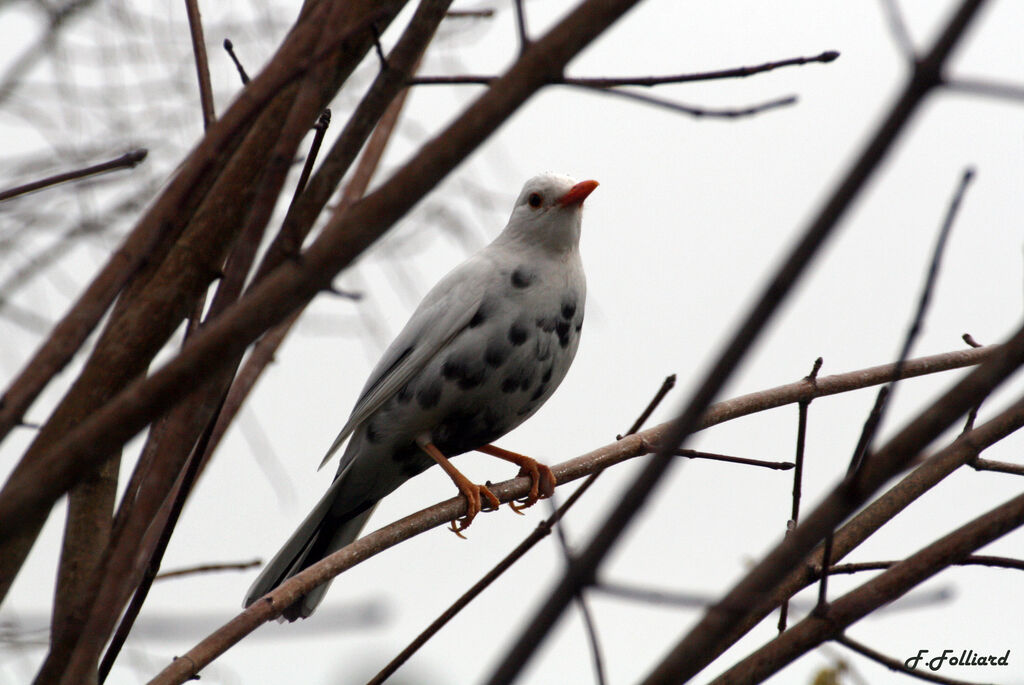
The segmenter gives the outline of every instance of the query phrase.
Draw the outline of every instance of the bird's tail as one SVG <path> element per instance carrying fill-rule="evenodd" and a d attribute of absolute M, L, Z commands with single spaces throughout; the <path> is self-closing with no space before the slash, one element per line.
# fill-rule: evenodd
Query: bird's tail
<path fill-rule="evenodd" d="M 265 567 L 249 589 L 242 605 L 247 607 L 294 575 L 355 540 L 376 506 L 376 502 L 368 502 L 341 514 L 330 511 L 339 499 L 339 490 L 346 479 L 342 476 L 334 481 L 324 496 L 283 546 Z M 289 621 L 310 616 L 323 598 L 332 581 L 327 581 L 309 592 L 283 611 L 282 616 Z"/>

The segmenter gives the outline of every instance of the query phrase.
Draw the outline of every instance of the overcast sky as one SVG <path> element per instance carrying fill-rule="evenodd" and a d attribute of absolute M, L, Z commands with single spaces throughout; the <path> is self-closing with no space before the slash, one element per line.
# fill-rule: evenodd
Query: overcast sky
<path fill-rule="evenodd" d="M 321 296 L 283 348 L 197 489 L 171 542 L 163 567 L 270 557 L 327 487 L 332 473 L 315 468 L 346 417 L 377 357 L 434 281 L 501 230 L 524 179 L 547 169 L 601 182 L 586 204 L 581 248 L 588 279 L 587 322 L 574 366 L 553 399 L 532 419 L 498 444 L 555 464 L 605 444 L 627 429 L 668 373 L 678 373 L 679 385 L 648 425 L 669 420 L 791 244 L 856 155 L 908 74 L 879 2 L 687 2 L 647 0 L 570 64 L 571 75 L 652 75 L 726 68 L 838 50 L 840 59 L 738 80 L 668 86 L 645 92 L 700 108 L 739 108 L 794 94 L 797 104 L 740 119 L 697 118 L 575 88 L 551 87 L 534 98 L 338 284 L 365 294 L 363 303 Z M 723 398 L 796 381 L 822 356 L 824 375 L 890 362 L 900 347 L 949 198 L 966 166 L 977 170 L 956 222 L 916 356 L 960 349 L 965 331 L 984 343 L 998 342 L 1021 321 L 1024 103 L 943 92 L 927 100 L 805 278 L 728 385 Z M 203 671 L 204 683 L 362 683 L 532 530 L 550 510 L 544 502 L 519 517 L 507 509 L 477 517 L 465 541 L 437 528 L 340 576 L 318 613 L 302 626 L 269 624 Z M 602 568 L 601 578 L 716 598 L 783 534 L 790 507 L 791 473 L 706 462 L 678 463 Z M 944 589 L 951 598 L 901 609 L 901 602 L 850 629 L 849 635 L 901 660 L 923 649 L 1012 653 L 1009 670 L 943 669 L 943 676 L 1024 684 L 1023 577 L 1017 572 L 974 567 L 946 572 L 914 592 L 921 598 Z M 548 541 L 538 547 L 422 650 L 394 682 L 469 683 L 484 679 L 558 577 L 562 552 Z M 235 615 L 255 570 L 158 583 L 111 683 L 137 683 Z M 1015 477 L 969 471 L 948 478 L 852 555 L 850 561 L 901 558 L 1021 491 Z M 700 611 L 637 604 L 595 593 L 590 594 L 610 683 L 635 683 L 700 616 Z M 802 509 L 806 512 L 844 472 L 875 391 L 868 390 L 812 403 Z M 420 73 L 499 73 L 517 51 L 510 3 L 456 3 L 455 8 L 495 7 L 493 19 L 442 32 Z M 1020 83 L 1024 4 L 991 1 L 952 62 L 953 75 Z M 772 460 L 792 459 L 797 409 L 787 407 L 710 429 L 689 444 L 712 451 Z M 414 90 L 384 167 L 391 170 L 481 92 L 476 86 L 428 86 Z M 45 621 L 64 516 L 58 506 L 21 573 L 1 616 Z M 589 651 L 575 610 L 568 612 L 519 682 L 592 683 Z M 94 245 L 67 263 L 60 279 L 35 285 L 18 301 L 54 319 L 101 262 L 103 251 Z M 639 460 L 611 469 L 565 521 L 570 541 L 582 544 L 640 466 Z M 385 499 L 370 521 L 368 531 L 455 494 L 445 474 L 432 468 Z M 769 683 L 805 683 L 837 657 L 848 660 L 867 683 L 904 682 L 903 678 L 835 646 L 809 654 Z M 882 439 L 963 373 L 956 372 L 900 385 Z M 926 48 L 954 2 L 900 2 L 914 45 Z M 40 338 L 0 317 L 0 377 L 13 376 Z M 0 651 L 0 683 L 26 681 L 45 653 Z M 697 679 L 706 681 L 774 635 L 775 614 Z M 504 481 L 515 470 L 485 455 L 460 456 L 456 465 L 474 480 Z M 217 48 L 224 34 L 207 33 L 222 112 L 236 88 L 233 68 Z M 259 11 L 263 42 L 236 43 L 254 71 L 284 29 Z M 574 2 L 527 2 L 530 32 L 538 36 Z M 174 4 L 138 30 L 188 50 L 188 34 L 155 35 L 169 18 L 183 22 L 183 8 Z M 251 25 L 253 8 L 239 2 L 208 9 L 209 19 Z M 28 150 L 40 144 L 22 137 L 24 118 L 0 115 L 0 137 Z M 22 431 L 0 447 L 0 472 L 7 475 L 31 437 Z M 994 415 L 1022 390 L 1019 381 L 988 399 L 979 420 Z M 985 553 L 1023 556 L 1019 530 L 985 549 Z M 1018 460 L 1024 440 L 1014 436 L 985 455 L 992 459 Z M 202 134 L 198 114 L 173 135 L 190 142 Z M 153 164 L 172 168 L 179 160 L 155 142 Z M 82 41 L 105 41 L 100 20 L 83 26 Z M 863 575 L 833 581 L 834 596 L 867 580 Z M 41 421 L 58 394 L 51 392 L 30 413 Z M 341 96 L 333 120 L 342 122 L 355 94 Z M 391 46 L 408 11 L 383 38 Z"/>

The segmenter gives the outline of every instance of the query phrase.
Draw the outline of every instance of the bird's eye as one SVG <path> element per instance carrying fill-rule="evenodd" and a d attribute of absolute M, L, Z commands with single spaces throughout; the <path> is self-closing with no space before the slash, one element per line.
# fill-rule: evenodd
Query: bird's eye
<path fill-rule="evenodd" d="M 531 207 L 536 208 L 540 207 L 542 203 L 542 196 L 538 193 L 535 192 L 530 194 L 528 198 L 528 202 Z"/>

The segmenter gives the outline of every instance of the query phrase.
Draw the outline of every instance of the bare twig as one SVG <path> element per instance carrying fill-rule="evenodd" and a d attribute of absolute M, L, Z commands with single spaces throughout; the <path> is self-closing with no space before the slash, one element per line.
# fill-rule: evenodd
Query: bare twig
<path fill-rule="evenodd" d="M 905 21 L 896 0 L 880 0 L 887 20 L 890 34 L 904 58 L 909 62 L 913 62 L 916 58 L 916 53 L 914 45 Z"/>
<path fill-rule="evenodd" d="M 520 55 L 528 46 L 530 41 L 526 24 L 525 9 L 523 4 L 523 0 L 514 0 L 513 4 L 515 15 L 517 31 L 519 42 L 519 47 Z"/>
<path fill-rule="evenodd" d="M 922 680 L 948 685 L 978 685 L 971 681 L 965 681 L 957 679 L 948 678 L 931 673 L 925 670 L 910 669 L 902 661 L 892 658 L 848 637 L 843 633 L 832 640 L 863 656 L 887 667 L 891 670 Z"/>
<path fill-rule="evenodd" d="M 945 84 L 951 90 L 968 94 L 1008 100 L 1016 102 L 1024 101 L 1024 86 L 1017 84 L 1003 83 L 977 78 L 961 78 L 951 79 Z"/>
<path fill-rule="evenodd" d="M 189 23 L 192 45 L 195 58 L 204 128 L 209 128 L 216 118 L 209 69 L 208 59 L 198 0 L 185 0 L 186 11 Z"/>
<path fill-rule="evenodd" d="M 148 153 L 147 149 L 136 149 L 112 160 L 72 171 L 59 174 L 25 184 L 6 190 L 0 191 L 0 201 L 8 200 L 12 198 L 63 183 L 119 169 L 135 167 L 145 159 Z"/>
<path fill-rule="evenodd" d="M 676 456 L 690 458 L 703 459 L 761 467 L 776 470 L 788 470 L 794 468 L 794 463 L 790 462 L 768 461 L 720 454 L 690 449 L 675 449 L 672 453 Z"/>
<path fill-rule="evenodd" d="M 159 581 L 209 573 L 213 572 L 230 571 L 241 571 L 260 567 L 263 562 L 259 558 L 244 562 L 230 562 L 202 564 L 188 567 L 161 572 L 154 577 L 154 581 Z"/>
<path fill-rule="evenodd" d="M 239 75 L 241 81 L 243 85 L 247 85 L 250 81 L 250 78 L 237 56 L 234 50 L 233 42 L 226 37 L 223 42 L 223 46 L 225 50 L 234 64 Z"/>
<path fill-rule="evenodd" d="M 654 411 L 661 403 L 665 397 L 674 387 L 676 383 L 676 374 L 671 374 L 665 378 L 659 389 L 645 408 L 634 422 L 625 435 L 630 435 L 639 431 L 649 418 Z M 617 440 L 623 438 L 622 434 L 616 436 Z"/>
<path fill-rule="evenodd" d="M 856 480 L 860 475 L 866 459 L 893 395 L 900 368 L 907 358 L 921 330 L 935 285 L 946 243 L 961 202 L 975 171 L 969 167 L 963 173 L 951 200 L 939 232 L 912 322 L 906 334 L 897 360 L 894 381 L 880 388 L 874 405 L 864 425 L 848 469 L 847 478 Z M 827 594 L 828 574 L 822 574 L 819 583 L 818 613 L 827 612 Z M 831 532 L 824 540 L 823 553 L 826 567 L 831 565 L 832 537 Z"/>
<path fill-rule="evenodd" d="M 975 565 L 1009 569 L 1024 570 L 1024 560 L 1005 557 L 982 555 L 971 555 L 953 565 L 966 566 Z M 866 571 L 887 569 L 900 562 L 896 561 L 878 561 L 874 562 L 863 562 L 832 565 L 829 570 L 829 575 L 849 574 Z"/>
<path fill-rule="evenodd" d="M 594 88 L 612 88 L 624 86 L 652 87 L 669 84 L 747 77 L 784 67 L 797 66 L 812 63 L 829 63 L 840 57 L 837 51 L 826 51 L 812 57 L 798 57 L 775 61 L 753 66 L 745 66 L 714 71 L 660 76 L 588 77 L 561 77 L 554 79 L 549 83 Z M 410 85 L 489 85 L 498 77 L 494 76 L 464 75 L 462 76 L 418 76 L 410 80 Z"/>
<path fill-rule="evenodd" d="M 976 470 L 981 470 L 999 472 L 1014 475 L 1024 475 L 1024 465 L 1007 462 L 976 458 L 968 464 Z"/>
<path fill-rule="evenodd" d="M 787 523 L 786 530 L 787 535 L 799 522 L 799 517 L 802 488 L 802 481 L 807 422 L 810 400 L 798 402 L 798 424 L 792 497 L 791 516 Z M 785 631 L 787 623 L 789 602 L 788 600 L 781 605 L 777 627 L 779 632 Z M 823 363 L 823 357 L 818 357 L 813 364 L 811 372 L 805 379 L 814 383 Z"/>
<path fill-rule="evenodd" d="M 797 100 L 797 96 L 787 96 L 744 107 L 714 109 L 689 105 L 641 93 L 613 88 L 600 88 L 586 87 L 591 91 L 625 98 L 696 117 L 729 118 L 739 118 L 759 114 L 770 110 L 795 104 Z"/>
<path fill-rule="evenodd" d="M 294 194 L 292 200 L 293 204 L 305 189 L 307 183 L 320 150 L 321 145 L 331 121 L 331 109 L 325 109 L 320 115 L 314 127 L 314 136 L 299 178 L 297 182 Z"/>

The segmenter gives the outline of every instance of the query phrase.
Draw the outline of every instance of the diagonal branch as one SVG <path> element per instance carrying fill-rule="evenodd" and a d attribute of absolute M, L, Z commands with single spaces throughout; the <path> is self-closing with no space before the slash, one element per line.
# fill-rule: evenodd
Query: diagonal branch
<path fill-rule="evenodd" d="M 244 611 L 163 671 L 153 683 L 181 683 L 265 622 L 273 619 L 299 596 L 357 564 L 405 540 L 464 515 L 466 503 L 463 497 L 456 497 L 406 517 L 366 536 L 293 577 Z M 710 407 L 700 422 L 703 428 L 809 397 L 834 394 L 887 382 L 893 377 L 894 365 L 883 366 L 822 378 L 813 384 L 805 380 L 721 402 Z M 590 476 L 579 491 L 583 490 L 596 473 L 620 462 L 646 454 L 662 439 L 671 424 L 662 424 L 647 430 L 623 437 L 612 443 L 551 468 L 560 487 L 585 476 Z M 977 362 L 995 350 L 991 346 L 907 361 L 903 368 L 903 374 L 933 373 Z M 492 491 L 504 502 L 523 497 L 530 488 L 529 478 L 522 477 L 491 486 Z M 475 588 L 467 594 L 466 602 L 479 589 Z"/>

